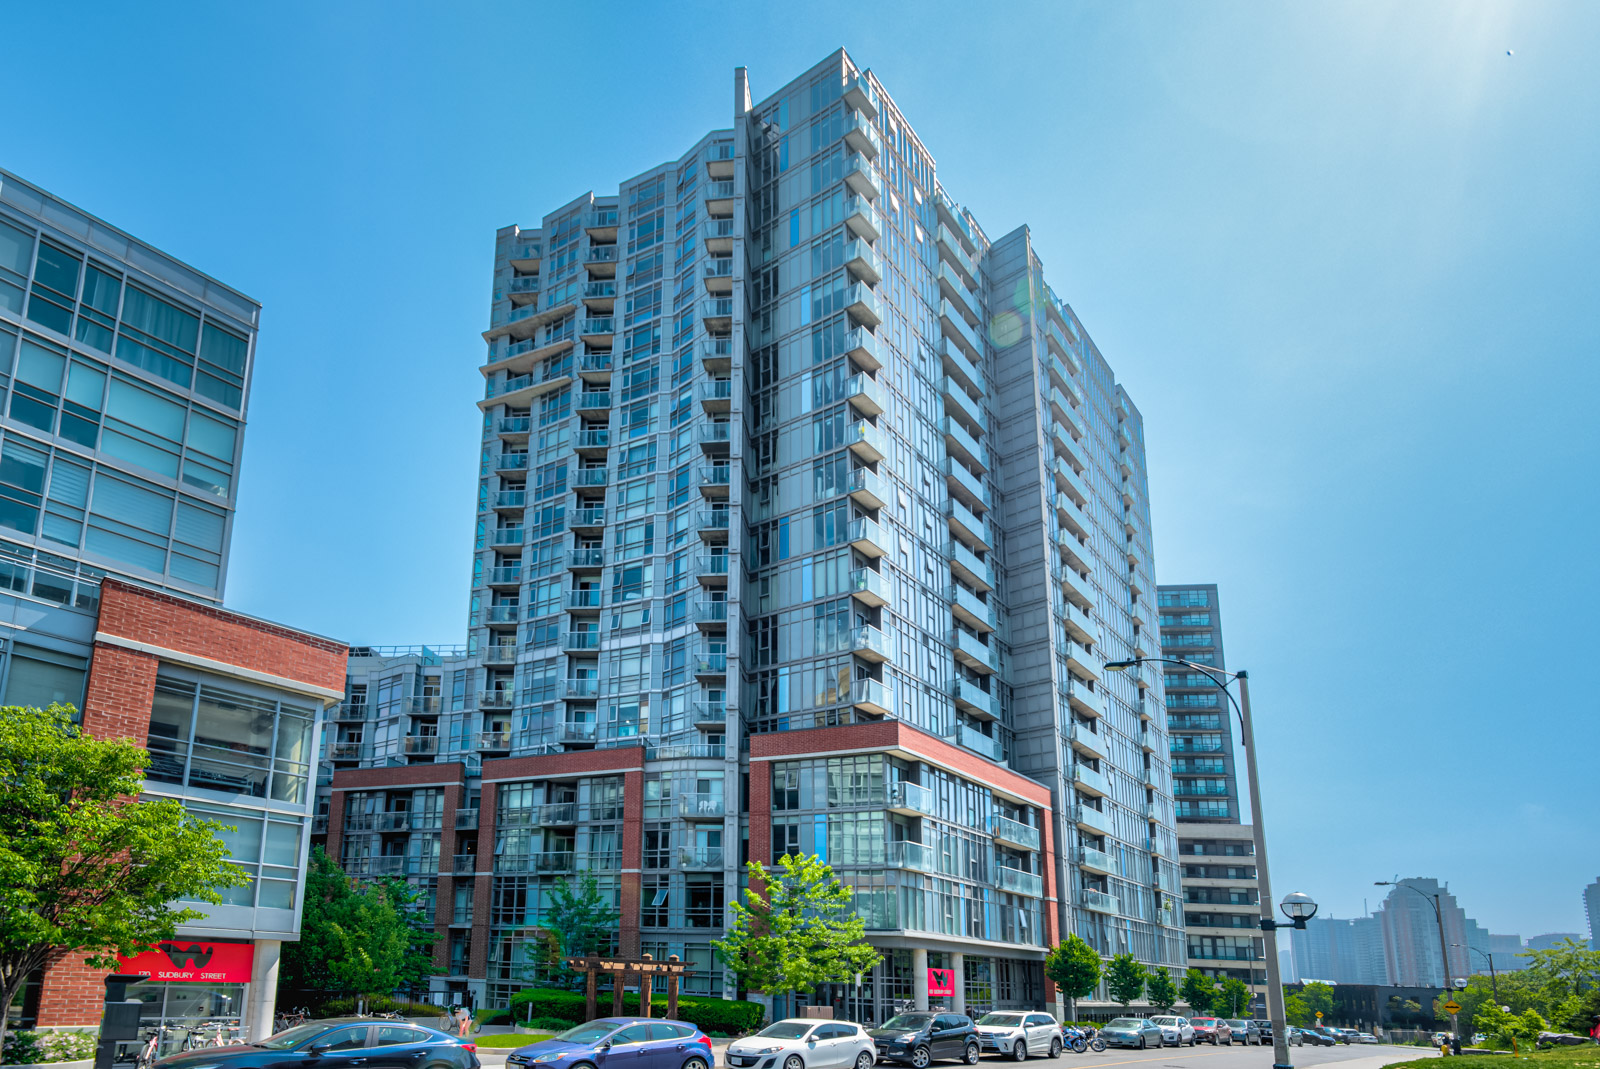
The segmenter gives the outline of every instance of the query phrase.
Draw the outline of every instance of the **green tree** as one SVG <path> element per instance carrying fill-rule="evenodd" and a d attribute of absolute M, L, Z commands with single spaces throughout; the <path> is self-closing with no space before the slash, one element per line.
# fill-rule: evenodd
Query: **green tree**
<path fill-rule="evenodd" d="M 1045 960 L 1045 974 L 1071 1003 L 1070 1016 L 1076 1018 L 1076 1001 L 1092 994 L 1100 980 L 1102 970 L 1100 956 L 1087 942 L 1074 933 L 1052 950 Z"/>
<path fill-rule="evenodd" d="M 1106 970 L 1108 993 L 1111 999 L 1124 1007 L 1144 995 L 1147 976 L 1144 968 L 1131 953 L 1123 953 L 1111 958 Z"/>
<path fill-rule="evenodd" d="M 1228 1018 L 1240 1018 L 1251 1003 L 1252 994 L 1248 985 L 1236 977 L 1225 977 L 1220 984 L 1217 998 L 1213 1006 L 1219 1015 Z"/>
<path fill-rule="evenodd" d="M 725 938 L 711 944 L 746 987 L 773 995 L 812 991 L 820 983 L 844 983 L 876 966 L 882 955 L 864 941 L 865 923 L 852 907 L 853 891 L 836 879 L 831 868 L 814 855 L 784 855 L 772 870 L 755 861 L 747 863 L 748 885 L 743 903 L 732 903 L 733 921 Z"/>
<path fill-rule="evenodd" d="M 1530 959 L 1530 963 L 1519 976 L 1538 990 L 1538 999 L 1543 1017 L 1565 1016 L 1566 1002 L 1600 986 L 1600 950 L 1591 950 L 1578 940 L 1567 938 L 1549 949 L 1528 951 L 1517 956 Z M 1569 1008 L 1576 1009 L 1576 1002 Z"/>
<path fill-rule="evenodd" d="M 1303 985 L 1301 996 L 1306 1005 L 1314 1023 L 1318 1012 L 1322 1012 L 1324 1023 L 1331 1019 L 1334 1007 L 1334 992 L 1330 985 L 1315 981 Z"/>
<path fill-rule="evenodd" d="M 542 959 L 536 972 L 544 975 L 527 975 L 525 979 L 550 979 L 575 987 L 582 974 L 566 966 L 568 958 L 608 954 L 613 950 L 620 913 L 602 894 L 593 875 L 585 873 L 578 881 L 557 883 L 551 889 L 551 902 L 540 937 L 526 944 L 527 951 Z"/>
<path fill-rule="evenodd" d="M 1170 1011 L 1178 998 L 1178 989 L 1169 972 L 1165 968 L 1158 967 L 1148 970 L 1146 981 L 1146 994 L 1151 1005 L 1164 1013 Z"/>
<path fill-rule="evenodd" d="M 1285 1015 L 1287 1023 L 1299 1027 L 1309 1027 L 1314 1020 L 1312 1012 L 1301 995 L 1285 993 Z"/>
<path fill-rule="evenodd" d="M 1180 988 L 1180 994 L 1191 1010 L 1191 1015 L 1201 1016 L 1209 1014 L 1217 995 L 1215 980 L 1196 968 L 1188 968 Z"/>
<path fill-rule="evenodd" d="M 0 809 L 0 1007 L 9 1006 L 30 973 L 76 954 L 91 968 L 115 970 L 119 953 L 133 955 L 174 936 L 177 925 L 204 917 L 204 912 L 174 903 L 219 903 L 221 890 L 250 882 L 243 870 L 227 862 L 227 849 L 216 833 L 226 826 L 192 817 L 176 801 L 139 799 L 149 754 L 127 739 L 99 739 L 84 735 L 73 722 L 71 706 L 52 705 L 47 709 L 12 707 L 0 708 L 0 781 L 6 792 Z M 6 1022 L 0 1014 L 0 1047 L 4 1044 Z"/>
<path fill-rule="evenodd" d="M 348 876 L 320 847 L 313 849 L 308 865 L 300 941 L 284 945 L 279 987 L 288 992 L 351 993 L 359 997 L 391 994 L 435 972 L 429 951 L 432 933 L 425 942 L 418 934 L 419 921 L 408 908 L 415 898 L 403 881 L 356 881 Z"/>
<path fill-rule="evenodd" d="M 426 992 L 428 978 L 442 971 L 433 962 L 433 949 L 436 938 L 433 916 L 426 912 L 424 895 L 421 890 L 398 877 L 387 877 L 382 882 L 386 895 L 398 911 L 404 923 L 409 946 L 399 966 L 400 987 L 413 996 Z"/>
<path fill-rule="evenodd" d="M 1525 1045 L 1532 1043 L 1540 1032 L 1548 1029 L 1545 1020 L 1535 1011 L 1530 1009 L 1519 1015 L 1504 1011 L 1491 1001 L 1480 1006 L 1476 1015 L 1475 1030 L 1485 1033 L 1493 1046 L 1503 1049 L 1513 1049 L 1513 1043 Z M 1472 1035 L 1463 1027 L 1463 1034 Z"/>

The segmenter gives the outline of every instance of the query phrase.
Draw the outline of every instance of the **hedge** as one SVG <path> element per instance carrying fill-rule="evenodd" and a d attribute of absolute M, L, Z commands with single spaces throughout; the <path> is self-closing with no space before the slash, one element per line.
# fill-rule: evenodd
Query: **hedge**
<path fill-rule="evenodd" d="M 760 1024 L 764 1011 L 761 1005 L 751 1001 L 685 996 L 679 998 L 677 1019 L 693 1024 L 706 1033 L 719 1032 L 732 1035 L 752 1031 Z M 521 1023 L 531 1014 L 535 1018 L 552 1018 L 576 1024 L 586 1021 L 586 1003 L 584 994 L 552 988 L 534 988 L 517 993 L 511 1000 L 511 1017 Z M 639 1014 L 639 995 L 627 991 L 623 1001 L 623 1015 L 634 1016 Z M 665 996 L 654 996 L 650 1002 L 652 1016 L 665 1016 L 668 1003 Z M 604 992 L 598 998 L 598 1009 L 602 1015 L 609 1013 L 612 1003 L 610 992 Z"/>
<path fill-rule="evenodd" d="M 376 996 L 366 1000 L 366 1012 L 370 1014 L 396 1012 L 407 1017 L 435 1017 L 444 1012 L 444 1008 L 434 1004 L 403 1001 L 384 996 Z M 323 1002 L 316 1016 L 323 1017 L 349 1016 L 356 1013 L 358 1000 L 354 998 L 336 998 Z"/>

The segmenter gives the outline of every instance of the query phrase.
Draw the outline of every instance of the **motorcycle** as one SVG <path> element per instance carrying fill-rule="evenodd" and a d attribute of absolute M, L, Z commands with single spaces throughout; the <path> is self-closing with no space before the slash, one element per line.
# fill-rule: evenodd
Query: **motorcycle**
<path fill-rule="evenodd" d="M 1075 1053 L 1083 1053 L 1087 1050 L 1092 1049 L 1097 1052 L 1102 1052 L 1107 1048 L 1104 1040 L 1100 1038 L 1096 1029 L 1085 1030 L 1074 1026 L 1065 1026 L 1063 1030 L 1062 1042 L 1064 1047 L 1071 1050 Z"/>

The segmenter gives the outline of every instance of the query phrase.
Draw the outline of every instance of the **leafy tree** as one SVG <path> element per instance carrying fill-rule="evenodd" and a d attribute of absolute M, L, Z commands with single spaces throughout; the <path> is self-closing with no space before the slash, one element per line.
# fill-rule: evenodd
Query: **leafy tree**
<path fill-rule="evenodd" d="M 853 891 L 836 879 L 831 868 L 814 855 L 783 855 L 780 865 L 770 869 L 755 861 L 747 863 L 748 884 L 744 902 L 730 905 L 734 918 L 725 938 L 711 943 L 745 986 L 771 995 L 813 991 L 819 983 L 843 983 L 875 966 L 882 957 L 876 949 L 864 943 L 865 922 L 852 908 Z"/>
<path fill-rule="evenodd" d="M 1551 1017 L 1569 999 L 1600 987 L 1600 950 L 1591 950 L 1580 941 L 1568 938 L 1549 949 L 1528 951 L 1517 956 L 1530 958 L 1530 963 L 1519 976 L 1537 988 L 1544 1016 Z"/>
<path fill-rule="evenodd" d="M 5 785 L 5 802 L 0 807 L 0 1007 L 9 1006 L 30 973 L 78 953 L 90 968 L 115 970 L 117 953 L 133 955 L 174 936 L 177 925 L 204 917 L 204 912 L 172 903 L 220 903 L 222 889 L 249 883 L 246 873 L 227 862 L 227 849 L 217 835 L 224 825 L 191 817 L 176 800 L 139 800 L 148 753 L 126 739 L 92 739 L 72 723 L 72 707 L 52 704 L 48 709 L 13 707 L 0 708 L 0 783 Z M 6 1023 L 0 1014 L 0 1043 L 3 1047 Z"/>
<path fill-rule="evenodd" d="M 419 934 L 419 923 L 407 908 L 415 898 L 403 881 L 361 882 L 349 878 L 320 847 L 313 849 L 308 865 L 300 941 L 284 945 L 279 986 L 290 992 L 352 993 L 360 997 L 391 994 L 435 972 L 430 955 L 431 931 L 425 942 Z"/>
<path fill-rule="evenodd" d="M 1252 993 L 1248 985 L 1236 977 L 1226 977 L 1221 981 L 1217 999 L 1214 1006 L 1218 1014 L 1226 1018 L 1240 1018 L 1249 1006 L 1252 998 Z"/>
<path fill-rule="evenodd" d="M 1334 993 L 1331 986 L 1322 982 L 1312 981 L 1303 986 L 1301 996 L 1310 1012 L 1313 1023 L 1318 1012 L 1322 1013 L 1324 1021 L 1331 1019 L 1334 1007 Z"/>
<path fill-rule="evenodd" d="M 1123 953 L 1111 958 L 1106 970 L 1108 993 L 1111 999 L 1125 1007 L 1145 993 L 1147 976 L 1144 968 L 1131 953 Z"/>
<path fill-rule="evenodd" d="M 1101 973 L 1101 960 L 1097 952 L 1075 932 L 1052 950 L 1045 960 L 1045 974 L 1072 1004 L 1071 1017 L 1076 1017 L 1076 1000 L 1091 995 L 1100 981 Z"/>
<path fill-rule="evenodd" d="M 546 929 L 559 956 L 553 964 L 558 975 L 578 975 L 564 966 L 567 958 L 610 953 L 614 945 L 620 913 L 603 896 L 593 875 L 585 873 L 577 883 L 576 890 L 567 882 L 557 883 L 552 889 L 551 907 L 546 911 Z"/>
<path fill-rule="evenodd" d="M 1486 1033 L 1492 1044 L 1503 1049 L 1512 1049 L 1514 1043 L 1529 1044 L 1535 1040 L 1540 1032 L 1548 1029 L 1545 1021 L 1536 1011 L 1529 1009 L 1519 1016 L 1502 1010 L 1491 1001 L 1478 1008 L 1475 1030 Z M 1473 1034 L 1463 1029 L 1466 1035 Z"/>
<path fill-rule="evenodd" d="M 400 986 L 414 996 L 426 990 L 426 979 L 442 971 L 433 963 L 433 947 L 437 937 L 434 928 L 434 918 L 425 911 L 422 891 L 398 877 L 387 877 L 382 882 L 386 894 L 404 921 L 409 947 L 399 966 Z"/>
<path fill-rule="evenodd" d="M 1285 1014 L 1287 1023 L 1299 1027 L 1309 1027 L 1314 1020 L 1312 1012 L 1301 995 L 1286 993 L 1285 1002 Z"/>
<path fill-rule="evenodd" d="M 1178 998 L 1178 989 L 1170 974 L 1166 969 L 1158 967 L 1148 970 L 1146 981 L 1146 994 L 1151 1005 L 1164 1013 L 1170 1011 Z"/>
<path fill-rule="evenodd" d="M 1180 992 L 1183 999 L 1190 1007 L 1192 1015 L 1201 1016 L 1209 1014 L 1217 995 L 1215 980 L 1196 968 L 1188 968 L 1181 985 Z"/>

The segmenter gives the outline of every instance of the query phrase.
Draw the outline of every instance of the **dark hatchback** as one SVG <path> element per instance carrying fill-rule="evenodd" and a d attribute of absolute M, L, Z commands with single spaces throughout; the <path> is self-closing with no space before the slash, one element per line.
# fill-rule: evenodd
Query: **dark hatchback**
<path fill-rule="evenodd" d="M 515 1049 L 507 1058 L 508 1069 L 536 1066 L 540 1069 L 572 1069 L 579 1066 L 628 1069 L 710 1069 L 714 1062 L 711 1041 L 694 1025 L 675 1020 L 655 1018 L 601 1018 L 574 1027 L 545 1040 Z"/>
<path fill-rule="evenodd" d="M 980 1054 L 980 1042 L 972 1021 L 964 1015 L 951 1013 L 915 1012 L 896 1015 L 879 1028 L 869 1029 L 868 1034 L 874 1041 L 878 1061 L 904 1063 L 920 1069 L 932 1061 L 945 1059 L 960 1060 L 970 1065 L 978 1064 Z"/>
<path fill-rule="evenodd" d="M 198 1069 L 202 1066 L 220 1069 L 419 1069 L 480 1069 L 475 1046 L 439 1031 L 401 1021 L 378 1021 L 368 1018 L 333 1018 L 294 1027 L 255 1043 L 203 1048 L 172 1055 L 155 1063 L 165 1069 Z"/>

